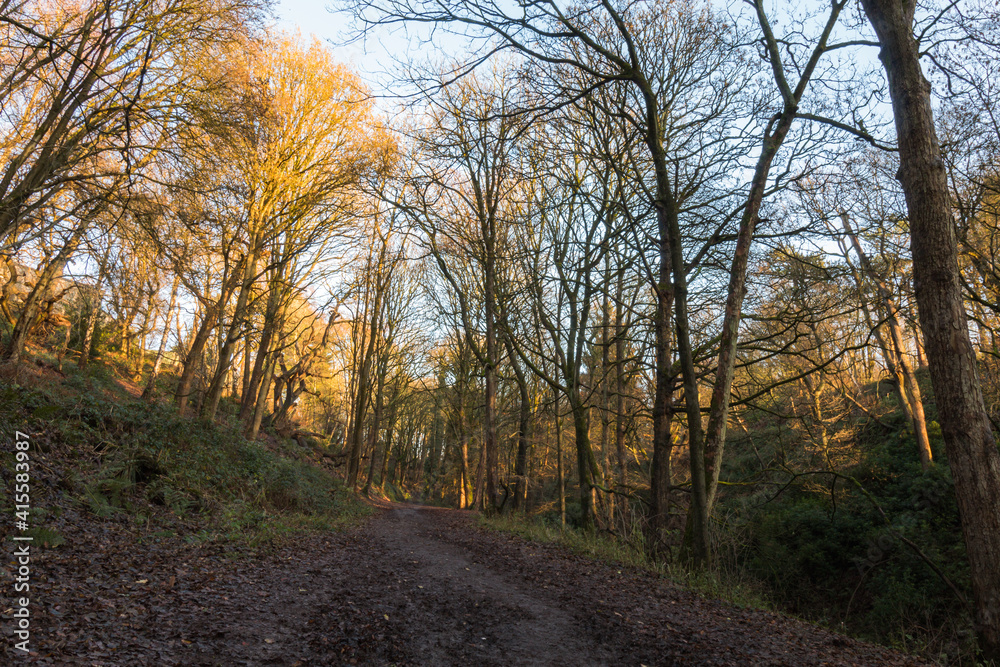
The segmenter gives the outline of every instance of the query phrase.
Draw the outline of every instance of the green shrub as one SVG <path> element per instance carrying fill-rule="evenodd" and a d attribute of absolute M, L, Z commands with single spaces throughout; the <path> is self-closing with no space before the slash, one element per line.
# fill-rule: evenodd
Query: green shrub
<path fill-rule="evenodd" d="M 100 518 L 129 515 L 139 524 L 147 524 L 154 513 L 147 507 L 163 506 L 179 517 L 193 518 L 205 525 L 200 540 L 207 535 L 258 539 L 261 535 L 247 535 L 248 529 L 274 536 L 300 529 L 326 529 L 362 516 L 370 509 L 326 472 L 306 462 L 270 451 L 260 442 L 248 441 L 233 427 L 180 418 L 171 407 L 134 400 L 123 402 L 107 398 L 108 394 L 97 389 L 106 377 L 103 371 L 70 376 L 65 386 L 79 390 L 68 397 L 26 388 L 0 391 L 0 421 L 23 428 L 27 419 L 37 436 L 31 443 L 51 443 L 65 455 L 76 452 L 78 465 L 63 486 L 75 490 L 77 501 Z M 297 443 L 292 453 L 286 446 L 281 453 L 302 455 Z"/>
<path fill-rule="evenodd" d="M 941 443 L 940 429 L 930 423 L 930 435 L 937 462 L 923 473 L 912 436 L 902 428 L 895 431 L 873 423 L 857 436 L 861 457 L 856 464 L 840 472 L 857 480 L 869 496 L 848 480 L 839 479 L 835 487 L 830 476 L 812 475 L 802 478 L 776 497 L 757 495 L 725 500 L 753 538 L 738 562 L 749 574 L 766 582 L 781 605 L 801 615 L 837 624 L 859 635 L 910 650 L 938 655 L 947 653 L 949 661 L 972 652 L 969 615 L 949 586 L 924 560 L 928 559 L 959 589 L 968 591 L 968 569 L 952 481 Z"/>

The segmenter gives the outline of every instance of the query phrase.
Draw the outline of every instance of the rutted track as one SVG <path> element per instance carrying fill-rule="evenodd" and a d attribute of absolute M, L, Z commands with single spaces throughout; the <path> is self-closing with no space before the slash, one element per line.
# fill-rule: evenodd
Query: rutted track
<path fill-rule="evenodd" d="M 158 546 L 157 560 L 170 562 L 170 568 L 136 577 L 152 555 L 118 542 L 94 551 L 83 572 L 60 568 L 61 560 L 81 557 L 68 550 L 49 559 L 49 585 L 70 586 L 71 597 L 56 606 L 58 615 L 46 616 L 37 633 L 38 663 L 102 665 L 568 665 L 908 665 L 920 662 L 892 651 L 846 638 L 787 617 L 706 600 L 645 573 L 604 565 L 562 549 L 475 529 L 467 512 L 392 504 L 362 526 L 342 534 L 311 537 L 265 560 L 229 560 L 220 553 L 179 544 Z"/>

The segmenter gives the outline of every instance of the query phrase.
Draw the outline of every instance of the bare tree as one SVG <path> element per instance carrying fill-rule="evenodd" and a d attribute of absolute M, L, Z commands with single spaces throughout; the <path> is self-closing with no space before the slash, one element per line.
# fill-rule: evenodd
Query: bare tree
<path fill-rule="evenodd" d="M 971 570 L 976 624 L 984 657 L 1000 661 L 1000 511 L 1000 453 L 986 412 L 978 375 L 975 351 L 970 342 L 958 264 L 958 250 L 945 165 L 935 131 L 930 85 L 922 72 L 920 45 L 914 34 L 916 1 L 862 0 L 862 5 L 877 36 L 893 108 L 900 159 L 898 176 L 904 191 L 909 214 L 915 295 L 936 400 L 955 487 Z"/>

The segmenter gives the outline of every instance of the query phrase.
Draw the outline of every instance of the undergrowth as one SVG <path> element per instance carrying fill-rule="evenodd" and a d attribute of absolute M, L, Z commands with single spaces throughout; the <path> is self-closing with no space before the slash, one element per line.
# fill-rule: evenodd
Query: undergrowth
<path fill-rule="evenodd" d="M 796 615 L 871 641 L 923 656 L 942 665 L 977 665 L 976 646 L 971 615 L 956 590 L 970 597 L 971 583 L 953 483 L 926 371 L 919 372 L 934 463 L 924 471 L 912 432 L 892 393 L 883 396 L 870 386 L 870 412 L 847 412 L 828 428 L 842 437 L 830 470 L 811 458 L 807 437 L 794 422 L 779 416 L 791 410 L 780 400 L 772 410 L 749 410 L 742 416 L 747 429 L 729 438 L 724 478 L 731 484 L 720 495 L 720 535 L 736 535 L 741 547 L 734 557 L 735 565 L 766 585 L 775 605 Z"/>
<path fill-rule="evenodd" d="M 58 388 L 39 389 L 13 385 L 0 388 L 0 423 L 9 434 L 16 429 L 29 434 L 34 451 L 57 464 L 48 466 L 59 477 L 50 484 L 77 506 L 102 519 L 131 522 L 139 533 L 160 536 L 181 535 L 190 542 L 229 540 L 256 546 L 292 537 L 303 532 L 335 529 L 354 523 L 372 511 L 372 507 L 359 499 L 328 472 L 315 465 L 316 451 L 283 442 L 279 454 L 259 442 L 245 440 L 236 424 L 219 424 L 180 417 L 171 406 L 123 398 L 110 390 L 107 370 L 72 375 Z M 63 537 L 54 534 L 48 540 L 57 544 Z"/>
<path fill-rule="evenodd" d="M 720 568 L 712 570 L 693 570 L 676 563 L 667 563 L 650 558 L 642 542 L 641 531 L 635 531 L 638 541 L 627 542 L 619 538 L 597 533 L 588 533 L 572 527 L 564 528 L 538 518 L 510 514 L 492 516 L 478 515 L 479 525 L 491 530 L 513 534 L 534 542 L 559 544 L 578 554 L 606 563 L 637 568 L 666 578 L 678 585 L 692 590 L 707 598 L 724 600 L 737 606 L 750 608 L 771 609 L 772 605 L 760 583 L 731 568 Z"/>

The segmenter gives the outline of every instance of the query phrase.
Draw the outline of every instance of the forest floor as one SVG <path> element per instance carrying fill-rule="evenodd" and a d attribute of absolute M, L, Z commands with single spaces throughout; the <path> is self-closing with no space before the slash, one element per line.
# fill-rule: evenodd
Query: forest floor
<path fill-rule="evenodd" d="M 557 545 L 536 543 L 477 527 L 470 512 L 388 503 L 369 521 L 345 532 L 311 535 L 266 555 L 244 553 L 220 543 L 193 545 L 176 538 L 136 542 L 134 534 L 105 528 L 40 554 L 35 573 L 30 657 L 13 653 L 11 637 L 5 636 L 3 662 L 60 665 L 479 665 L 917 665 L 915 658 L 851 639 L 782 615 L 706 600 L 651 574 L 578 556 Z"/>

